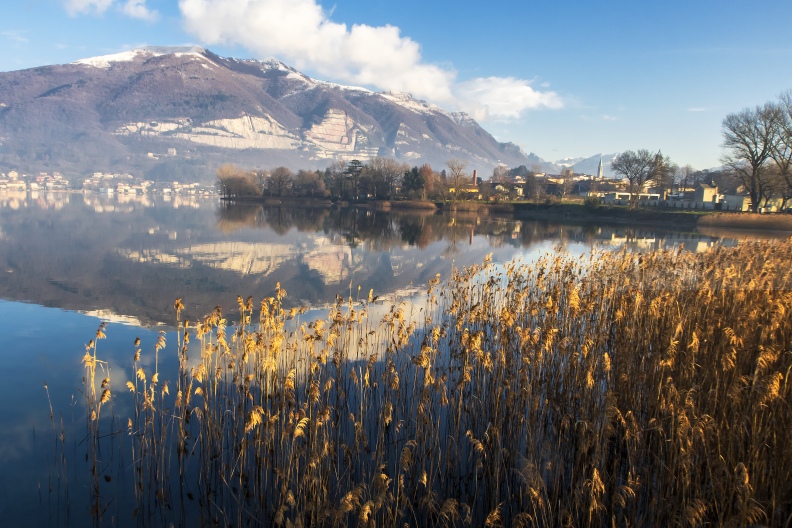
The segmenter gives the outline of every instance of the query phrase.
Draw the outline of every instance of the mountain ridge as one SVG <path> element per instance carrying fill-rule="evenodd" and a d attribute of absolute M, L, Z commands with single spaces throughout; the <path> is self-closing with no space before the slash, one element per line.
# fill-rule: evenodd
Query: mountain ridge
<path fill-rule="evenodd" d="M 484 175 L 499 163 L 516 166 L 537 161 L 513 143 L 500 143 L 467 114 L 449 111 L 402 93 L 379 92 L 314 79 L 276 59 L 256 60 L 226 58 L 200 47 L 148 47 L 66 63 L 10 72 L 0 72 L 0 162 L 5 170 L 48 171 L 83 174 L 95 171 L 127 171 L 189 177 L 213 178 L 213 167 L 229 160 L 249 167 L 323 168 L 336 159 L 366 159 L 385 155 L 410 164 L 429 163 L 439 169 L 450 158 L 460 158 Z"/>

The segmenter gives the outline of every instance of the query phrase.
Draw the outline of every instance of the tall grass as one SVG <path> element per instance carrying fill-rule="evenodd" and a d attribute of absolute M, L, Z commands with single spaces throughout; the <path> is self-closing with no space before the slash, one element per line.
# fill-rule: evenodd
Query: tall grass
<path fill-rule="evenodd" d="M 792 215 L 784 214 L 773 214 L 739 213 L 732 212 L 728 213 L 713 213 L 704 215 L 699 218 L 698 223 L 699 227 L 742 229 L 792 231 Z"/>
<path fill-rule="evenodd" d="M 773 243 L 747 243 L 695 255 L 678 250 L 647 253 L 598 253 L 578 258 L 556 253 L 532 263 L 512 262 L 501 267 L 488 263 L 455 272 L 446 284 L 430 281 L 425 305 L 381 305 L 374 299 L 339 299 L 326 318 L 304 323 L 301 310 L 283 308 L 283 290 L 255 305 L 253 299 L 238 299 L 239 324 L 229 326 L 219 307 L 197 324 L 180 320 L 182 303 L 175 304 L 179 329 L 175 352 L 164 353 L 164 337 L 156 345 L 153 371 L 142 367 L 137 343 L 132 357 L 134 414 L 129 420 L 138 519 L 144 524 L 264 526 L 742 526 L 755 523 L 788 527 L 792 521 L 792 241 Z M 88 414 L 97 425 L 105 398 L 87 390 Z M 179 364 L 176 380 L 159 380 L 162 361 Z M 92 388 L 98 360 L 94 343 L 85 358 Z"/>

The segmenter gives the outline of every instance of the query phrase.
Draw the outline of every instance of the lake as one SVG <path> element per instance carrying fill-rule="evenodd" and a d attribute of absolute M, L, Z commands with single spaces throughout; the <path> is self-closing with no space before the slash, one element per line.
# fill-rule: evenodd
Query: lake
<path fill-rule="evenodd" d="M 196 320 L 220 305 L 231 322 L 237 318 L 237 298 L 252 296 L 255 302 L 275 294 L 278 285 L 286 291 L 285 306 L 307 306 L 309 314 L 323 314 L 339 297 L 366 298 L 371 291 L 382 300 L 409 300 L 424 294 L 428 280 L 449 277 L 451 270 L 481 263 L 490 253 L 496 265 L 517 258 L 528 261 L 561 248 L 573 255 L 582 255 L 596 248 L 642 250 L 682 246 L 689 251 L 702 251 L 719 244 L 736 245 L 736 239 L 710 234 L 676 232 L 665 228 L 584 226 L 518 221 L 508 217 L 471 213 L 384 212 L 368 208 L 283 207 L 264 205 L 231 205 L 207 198 L 23 193 L 0 195 L 0 317 L 4 324 L 4 368 L 0 372 L 0 400 L 5 408 L 0 417 L 0 515 L 6 525 L 85 525 L 90 517 L 89 468 L 80 454 L 84 452 L 85 402 L 81 393 L 85 347 L 104 321 L 106 337 L 96 345 L 112 371 L 115 394 L 121 394 L 124 383 L 134 378 L 130 370 L 135 338 L 140 338 L 143 351 L 152 351 L 162 331 L 168 343 L 176 343 L 174 300 L 183 299 L 182 319 Z M 132 493 L 132 485 L 119 478 L 111 484 L 117 497 L 107 499 L 114 524 L 133 524 L 122 498 Z M 123 398 L 113 399 L 111 430 L 123 431 L 130 407 Z M 132 461 L 111 456 L 102 462 L 122 474 Z M 67 438 L 58 446 L 57 436 L 64 430 Z"/>

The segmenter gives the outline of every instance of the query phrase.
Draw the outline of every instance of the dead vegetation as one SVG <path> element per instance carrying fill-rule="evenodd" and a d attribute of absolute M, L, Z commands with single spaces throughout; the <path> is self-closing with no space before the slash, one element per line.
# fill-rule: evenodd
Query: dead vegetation
<path fill-rule="evenodd" d="M 432 280 L 423 308 L 402 304 L 386 307 L 384 318 L 370 315 L 382 308 L 370 294 L 368 300 L 339 299 L 325 319 L 303 323 L 301 311 L 282 307 L 283 291 L 259 303 L 239 298 L 240 325 L 229 327 L 219 308 L 197 324 L 181 321 L 175 350 L 158 341 L 154 367 L 143 368 L 138 348 L 130 358 L 135 376 L 127 387 L 135 402 L 128 424 L 133 450 L 128 478 L 135 479 L 137 515 L 147 523 L 179 525 L 186 517 L 203 525 L 266 526 L 742 526 L 754 524 L 789 527 L 792 514 L 792 266 L 792 241 L 742 244 L 697 255 L 680 251 L 599 253 L 577 259 L 562 254 L 546 256 L 533 263 L 485 264 L 456 272 L 444 286 Z M 89 422 L 105 420 L 107 400 L 87 389 Z M 99 359 L 94 346 L 85 357 L 91 388 Z M 177 378 L 164 381 L 160 364 L 179 361 Z"/>
<path fill-rule="evenodd" d="M 698 220 L 697 226 L 711 228 L 726 228 L 752 230 L 767 230 L 792 231 L 792 215 L 786 214 L 731 213 L 714 213 L 701 216 Z"/>

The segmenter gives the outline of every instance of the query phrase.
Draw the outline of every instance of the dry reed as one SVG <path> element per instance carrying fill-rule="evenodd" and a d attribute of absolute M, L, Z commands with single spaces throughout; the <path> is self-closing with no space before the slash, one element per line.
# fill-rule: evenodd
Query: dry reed
<path fill-rule="evenodd" d="M 751 230 L 767 230 L 792 231 L 792 215 L 786 214 L 763 214 L 743 212 L 744 213 L 732 213 L 712 213 L 701 216 L 698 220 L 698 227 L 742 229 Z"/>
<path fill-rule="evenodd" d="M 196 324 L 180 320 L 181 300 L 175 304 L 179 329 L 176 345 L 178 376 L 169 382 L 158 379 L 164 337 L 157 343 L 154 369 L 144 370 L 136 343 L 133 365 L 134 416 L 130 418 L 137 513 L 143 524 L 266 526 L 745 526 L 753 523 L 789 527 L 792 516 L 792 242 L 742 244 L 695 255 L 681 251 L 598 253 L 576 259 L 563 254 L 548 255 L 532 263 L 485 264 L 455 272 L 446 285 L 431 280 L 425 306 L 393 304 L 381 320 L 371 320 L 376 300 L 338 299 L 326 319 L 303 323 L 301 310 L 283 308 L 284 290 L 254 306 L 253 299 L 238 299 L 239 323 L 230 327 L 219 308 Z M 86 356 L 88 416 L 95 436 L 105 398 L 95 394 L 95 371 L 102 366 L 93 341 Z"/>

